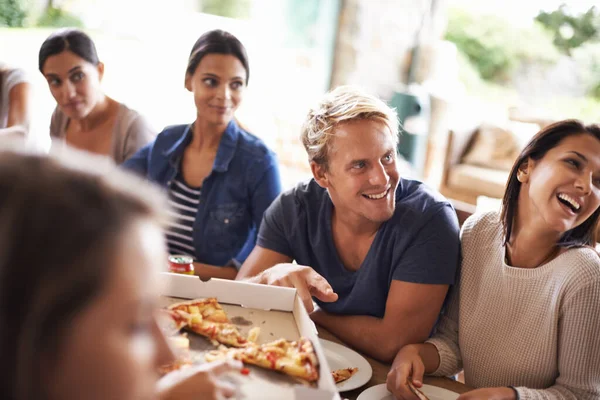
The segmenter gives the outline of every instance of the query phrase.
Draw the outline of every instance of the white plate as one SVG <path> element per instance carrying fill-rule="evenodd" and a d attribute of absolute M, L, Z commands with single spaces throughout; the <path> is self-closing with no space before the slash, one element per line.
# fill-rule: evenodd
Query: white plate
<path fill-rule="evenodd" d="M 394 399 L 390 392 L 386 389 L 386 384 L 380 384 L 365 390 L 358 396 L 357 400 L 392 400 Z M 431 400 L 456 400 L 459 396 L 459 394 L 445 389 L 425 384 L 420 390 Z"/>
<path fill-rule="evenodd" d="M 352 377 L 345 381 L 338 383 L 336 386 L 339 392 L 352 390 L 361 387 L 369 381 L 372 375 L 372 367 L 365 358 L 355 351 L 344 346 L 328 340 L 320 339 L 321 345 L 323 348 L 327 362 L 332 371 L 334 370 L 352 367 L 357 367 L 358 371 Z"/>

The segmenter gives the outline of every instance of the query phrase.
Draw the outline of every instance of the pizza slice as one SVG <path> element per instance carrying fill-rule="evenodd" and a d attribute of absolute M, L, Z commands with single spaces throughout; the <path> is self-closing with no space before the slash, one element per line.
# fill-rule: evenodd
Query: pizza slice
<path fill-rule="evenodd" d="M 347 380 L 352 377 L 352 376 L 358 372 L 358 368 L 354 367 L 348 367 L 350 368 L 345 368 L 332 371 L 332 376 L 336 384 Z"/>
<path fill-rule="evenodd" d="M 205 298 L 201 299 L 196 299 L 182 302 L 174 303 L 168 306 L 168 310 L 181 311 L 190 315 L 193 316 L 201 315 L 204 320 L 212 322 L 225 323 L 230 323 L 229 319 L 221 305 L 218 302 L 216 298 Z"/>
<path fill-rule="evenodd" d="M 305 338 L 301 338 L 297 341 L 290 341 L 283 339 L 260 345 L 253 343 L 249 343 L 245 348 L 227 348 L 223 346 L 216 350 L 207 353 L 205 357 L 208 362 L 212 361 L 225 359 L 229 358 L 239 360 L 245 363 L 255 365 L 267 369 L 273 370 L 311 382 L 317 381 L 319 377 L 319 364 L 311 342 Z"/>
<path fill-rule="evenodd" d="M 177 334 L 182 329 L 189 325 L 191 320 L 191 316 L 187 313 L 182 311 L 178 311 L 166 309 L 160 309 L 157 316 L 157 321 L 160 328 L 163 333 L 167 336 L 171 336 Z"/>
<path fill-rule="evenodd" d="M 410 390 L 421 400 L 429 400 L 429 398 L 420 390 L 414 386 L 414 385 L 409 378 L 407 383 Z"/>
<path fill-rule="evenodd" d="M 216 344 L 223 344 L 234 347 L 241 347 L 245 346 L 249 343 L 256 340 L 260 328 L 253 328 L 250 332 L 249 339 L 244 338 L 240 333 L 236 326 L 231 323 L 222 307 L 215 298 L 208 298 L 204 299 L 198 299 L 171 304 L 167 309 L 180 314 L 185 318 L 189 318 L 185 328 L 193 332 L 206 337 Z"/>

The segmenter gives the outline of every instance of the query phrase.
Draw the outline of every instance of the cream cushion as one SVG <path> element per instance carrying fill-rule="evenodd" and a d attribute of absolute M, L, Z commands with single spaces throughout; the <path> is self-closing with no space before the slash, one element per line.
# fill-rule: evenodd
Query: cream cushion
<path fill-rule="evenodd" d="M 514 162 L 522 149 L 536 132 L 539 130 L 539 126 L 534 124 L 509 121 L 502 125 L 482 124 L 476 132 L 470 149 L 463 157 L 462 162 L 467 164 L 508 171 L 512 168 Z"/>
<path fill-rule="evenodd" d="M 460 189 L 471 192 L 475 191 L 481 195 L 499 198 L 503 197 L 505 185 L 509 175 L 509 171 L 499 169 L 489 168 L 466 164 L 458 164 L 449 171 L 448 178 L 448 184 L 453 190 Z"/>

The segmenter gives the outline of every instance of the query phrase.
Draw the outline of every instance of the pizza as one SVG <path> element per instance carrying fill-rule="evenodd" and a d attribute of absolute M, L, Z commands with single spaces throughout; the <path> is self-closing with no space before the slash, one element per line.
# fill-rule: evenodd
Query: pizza
<path fill-rule="evenodd" d="M 347 380 L 352 377 L 352 376 L 358 372 L 358 368 L 354 367 L 348 367 L 350 368 L 345 368 L 332 371 L 332 376 L 336 384 Z"/>
<path fill-rule="evenodd" d="M 190 315 L 182 311 L 177 311 L 166 309 L 160 309 L 157 316 L 157 321 L 160 328 L 164 335 L 168 337 L 178 334 L 180 330 L 186 327 L 190 323 L 191 317 Z"/>
<path fill-rule="evenodd" d="M 208 352 L 205 357 L 208 362 L 212 361 L 225 359 L 229 358 L 239 360 L 245 363 L 276 371 L 311 382 L 317 381 L 319 377 L 319 364 L 312 343 L 307 338 L 301 338 L 297 341 L 290 341 L 283 339 L 260 345 L 251 342 L 242 348 L 228 348 L 222 345 L 216 350 Z"/>
<path fill-rule="evenodd" d="M 201 315 L 206 320 L 213 322 L 226 323 L 230 322 L 223 308 L 218 302 L 216 298 L 202 298 L 200 299 L 195 299 L 187 301 L 174 303 L 168 306 L 168 310 L 181 311 L 194 317 L 194 316 Z"/>
<path fill-rule="evenodd" d="M 421 400 L 429 400 L 429 398 L 420 390 L 414 386 L 410 379 L 409 379 L 407 383 L 409 388 L 413 394 L 414 394 Z"/>
<path fill-rule="evenodd" d="M 253 328 L 250 332 L 249 339 L 242 336 L 236 326 L 231 323 L 222 307 L 218 302 L 216 298 L 205 298 L 175 303 L 168 306 L 168 310 L 178 313 L 184 318 L 188 319 L 185 329 L 206 337 L 216 344 L 223 344 L 234 347 L 243 347 L 256 340 L 260 328 Z"/>

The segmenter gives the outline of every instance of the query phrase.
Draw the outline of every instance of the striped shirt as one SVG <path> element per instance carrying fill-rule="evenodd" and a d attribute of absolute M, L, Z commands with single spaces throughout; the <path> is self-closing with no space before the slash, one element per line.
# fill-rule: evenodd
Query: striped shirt
<path fill-rule="evenodd" d="M 193 242 L 193 227 L 200 201 L 201 188 L 197 188 L 191 187 L 185 183 L 181 175 L 178 175 L 169 187 L 169 203 L 171 207 L 169 213 L 172 218 L 166 233 L 168 249 L 170 254 L 179 254 L 192 256 L 196 260 L 196 253 Z"/>

